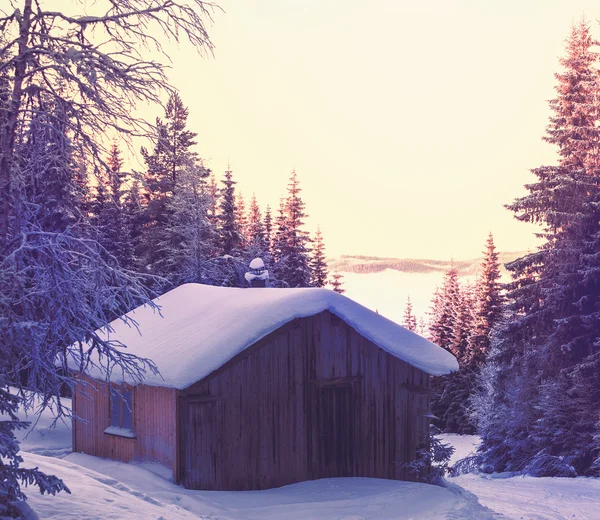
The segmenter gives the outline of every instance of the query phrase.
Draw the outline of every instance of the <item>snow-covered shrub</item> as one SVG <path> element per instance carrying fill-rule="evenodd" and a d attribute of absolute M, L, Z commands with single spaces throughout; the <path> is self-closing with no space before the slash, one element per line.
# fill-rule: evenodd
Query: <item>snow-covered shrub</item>
<path fill-rule="evenodd" d="M 574 467 L 568 463 L 564 456 L 555 456 L 544 453 L 540 453 L 524 468 L 523 472 L 532 476 L 539 477 L 568 477 L 572 478 L 577 477 L 577 473 Z"/>
<path fill-rule="evenodd" d="M 481 460 L 481 456 L 477 454 L 471 455 L 457 461 L 453 466 L 449 468 L 449 474 L 452 476 L 457 476 L 462 475 L 468 473 L 472 473 L 480 470 Z"/>
<path fill-rule="evenodd" d="M 411 475 L 416 477 L 420 481 L 436 485 L 443 485 L 444 477 L 448 472 L 448 467 L 450 459 L 456 449 L 449 444 L 445 444 L 437 435 L 442 432 L 436 427 L 431 424 L 429 433 L 428 446 L 418 450 L 416 459 L 403 465 Z"/>

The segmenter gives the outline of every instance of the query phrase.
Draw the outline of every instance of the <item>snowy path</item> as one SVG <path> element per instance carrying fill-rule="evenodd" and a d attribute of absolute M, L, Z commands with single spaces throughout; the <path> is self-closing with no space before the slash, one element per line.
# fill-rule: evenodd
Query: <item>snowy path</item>
<path fill-rule="evenodd" d="M 513 476 L 498 474 L 493 475 L 469 474 L 447 479 L 452 484 L 456 484 L 476 496 L 481 504 L 498 513 L 500 517 L 512 520 L 600 520 L 600 479 L 578 478 L 574 479 L 562 478 L 540 478 Z M 451 463 L 465 457 L 476 449 L 479 439 L 475 436 L 444 434 L 444 440 L 457 448 Z"/>
<path fill-rule="evenodd" d="M 327 479 L 300 483 L 272 490 L 248 492 L 211 492 L 187 490 L 142 467 L 132 464 L 125 464 L 80 454 L 73 454 L 61 460 L 28 453 L 26 463 L 38 465 L 42 470 L 59 474 L 70 486 L 73 495 L 60 494 L 55 497 L 44 497 L 30 492 L 30 503 L 42 519 L 88 520 L 121 519 L 160 520 L 185 520 L 193 518 L 216 520 L 305 520 L 309 519 L 330 520 L 459 520 L 485 520 L 496 518 L 474 500 L 459 496 L 446 489 L 423 484 L 374 479 L 349 478 L 345 479 Z"/>
<path fill-rule="evenodd" d="M 562 478 L 547 478 L 486 476 L 471 474 L 449 479 L 478 497 L 480 503 L 503 515 L 510 520 L 600 520 L 600 480 L 583 478 L 570 479 Z"/>

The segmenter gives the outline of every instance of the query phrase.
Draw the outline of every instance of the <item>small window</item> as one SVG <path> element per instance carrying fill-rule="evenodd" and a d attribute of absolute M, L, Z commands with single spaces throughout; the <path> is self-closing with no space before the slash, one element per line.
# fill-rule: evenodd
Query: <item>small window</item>
<path fill-rule="evenodd" d="M 108 434 L 123 436 L 131 438 L 135 438 L 135 434 L 133 431 L 133 415 L 132 392 L 129 390 L 119 390 L 111 387 L 110 400 L 110 426 L 103 431 Z"/>

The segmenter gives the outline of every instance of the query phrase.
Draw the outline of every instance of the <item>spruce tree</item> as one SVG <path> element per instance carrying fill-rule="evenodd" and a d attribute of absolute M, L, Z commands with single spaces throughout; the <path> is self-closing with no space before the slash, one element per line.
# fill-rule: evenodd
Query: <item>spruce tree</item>
<path fill-rule="evenodd" d="M 485 469 L 497 471 L 522 471 L 537 475 L 600 475 L 600 433 L 596 407 L 587 398 L 597 394 L 597 375 L 600 371 L 600 259 L 597 253 L 600 249 L 600 173 L 598 169 L 600 123 L 597 100 L 599 94 L 596 43 L 592 37 L 587 23 L 583 21 L 573 26 L 566 45 L 566 56 L 559 61 L 565 71 L 557 75 L 556 98 L 549 103 L 553 112 L 544 139 L 558 148 L 558 164 L 532 169 L 537 181 L 525 186 L 530 193 L 507 206 L 518 220 L 540 224 L 545 243 L 539 250 L 507 265 L 514 281 L 508 286 L 509 318 L 494 337 L 484 375 L 492 383 L 484 388 L 477 402 L 481 417 L 482 457 Z"/>
<path fill-rule="evenodd" d="M 261 256 L 269 253 L 269 248 L 265 232 L 265 228 L 261 211 L 256 198 L 255 194 L 253 194 L 249 210 L 247 230 L 248 230 L 248 240 L 249 244 L 254 249 L 262 251 L 262 255 Z"/>
<path fill-rule="evenodd" d="M 132 236 L 132 224 L 131 217 L 127 215 L 123 200 L 125 195 L 124 185 L 126 174 L 123 170 L 123 164 L 117 144 L 113 142 L 107 162 L 107 170 L 105 175 L 98 177 L 96 208 L 96 218 L 98 230 L 98 240 L 110 254 L 112 254 L 120 266 L 130 269 L 134 267 L 134 254 Z"/>
<path fill-rule="evenodd" d="M 332 280 L 330 283 L 332 287 L 332 290 L 340 294 L 344 294 L 345 290 L 343 286 L 343 276 L 340 272 L 336 271 L 335 271 L 332 276 Z"/>
<path fill-rule="evenodd" d="M 417 318 L 413 313 L 413 309 L 411 301 L 410 296 L 408 296 L 403 317 L 402 325 L 409 330 L 413 332 L 417 332 Z"/>
<path fill-rule="evenodd" d="M 495 246 L 492 233 L 490 233 L 488 238 L 479 276 L 475 289 L 476 293 L 475 311 L 473 333 L 469 341 L 469 363 L 473 363 L 479 366 L 483 363 L 490 346 L 492 332 L 500 323 L 502 316 L 504 300 L 500 281 L 501 277 L 499 259 Z"/>
<path fill-rule="evenodd" d="M 430 313 L 431 318 L 430 323 L 429 330 L 432 342 L 457 356 L 460 353 L 452 349 L 456 347 L 455 335 L 456 330 L 454 325 L 460 301 L 460 289 L 458 277 L 458 271 L 453 262 L 447 271 L 446 270 L 442 287 L 436 290 L 433 297 Z"/>
<path fill-rule="evenodd" d="M 135 256 L 135 252 L 140 250 L 140 242 L 142 239 L 143 227 L 145 219 L 143 203 L 143 196 L 141 192 L 141 187 L 140 182 L 135 176 L 131 181 L 130 185 L 126 188 L 123 203 L 123 214 L 127 222 L 127 226 L 129 230 L 131 241 L 131 245 L 133 252 L 132 265 L 136 270 L 140 268 L 140 260 Z"/>
<path fill-rule="evenodd" d="M 474 426 L 469 407 L 469 398 L 475 382 L 475 375 L 466 362 L 468 355 L 468 342 L 473 330 L 473 319 L 471 311 L 473 304 L 472 290 L 467 286 L 461 286 L 458 277 L 458 271 L 453 262 L 445 275 L 442 287 L 435 292 L 432 300 L 431 319 L 429 330 L 431 341 L 454 354 L 459 362 L 459 370 L 452 374 L 435 378 L 432 384 L 434 395 L 431 402 L 432 412 L 437 418 L 434 422 L 441 430 L 454 433 L 469 434 L 474 432 Z"/>
<path fill-rule="evenodd" d="M 209 205 L 208 213 L 210 218 L 212 222 L 216 224 L 218 211 L 219 201 L 219 191 L 215 176 L 212 172 L 209 177 L 208 185 Z"/>
<path fill-rule="evenodd" d="M 274 232 L 272 239 L 273 245 L 273 254 L 274 258 L 277 262 L 281 262 L 288 249 L 287 238 L 288 240 L 285 200 L 282 198 L 280 202 L 277 215 L 275 219 Z"/>
<path fill-rule="evenodd" d="M 237 222 L 237 212 L 235 186 L 236 182 L 233 179 L 233 174 L 229 166 L 224 175 L 224 179 L 221 181 L 223 185 L 220 192 L 220 200 L 218 218 L 218 231 L 220 239 L 221 255 L 230 255 L 235 256 L 241 249 L 242 243 L 242 239 Z"/>
<path fill-rule="evenodd" d="M 195 162 L 198 158 L 198 154 L 190 149 L 198 143 L 194 140 L 198 134 L 186 129 L 189 110 L 184 105 L 179 94 L 175 92 L 170 97 L 167 103 L 165 111 L 165 141 L 161 143 L 164 148 L 164 156 L 165 164 L 169 170 L 170 175 L 173 188 L 176 188 L 177 177 L 181 171 L 185 170 L 187 173 L 190 162 Z M 208 176 L 209 172 L 205 169 L 202 169 L 203 179 Z"/>
<path fill-rule="evenodd" d="M 188 113 L 188 109 L 184 106 L 179 95 L 175 93 L 170 96 L 165 109 L 165 120 L 156 119 L 156 132 L 153 151 L 149 152 L 146 148 L 142 148 L 141 152 L 146 164 L 144 217 L 143 236 L 139 243 L 141 248 L 137 253 L 143 263 L 143 269 L 155 272 L 154 265 L 163 260 L 159 244 L 168 239 L 165 235 L 167 224 L 170 218 L 169 207 L 169 201 L 173 196 L 179 174 L 189 162 L 197 160 L 197 154 L 191 148 L 196 144 L 194 140 L 197 134 L 186 129 Z"/>
<path fill-rule="evenodd" d="M 274 247 L 274 251 L 278 264 L 278 278 L 286 283 L 291 287 L 310 287 L 311 276 L 310 259 L 309 255 L 310 251 L 309 246 L 310 239 L 308 234 L 304 229 L 304 220 L 307 216 L 305 212 L 305 205 L 300 196 L 301 190 L 295 169 L 291 175 L 288 187 L 287 197 L 282 202 L 276 224 L 277 229 Z"/>
<path fill-rule="evenodd" d="M 239 234 L 241 238 L 240 247 L 243 251 L 247 248 L 250 242 L 249 236 L 248 223 L 248 218 L 246 210 L 246 205 L 245 200 L 242 193 L 238 193 L 236 199 L 235 215 L 236 225 Z"/>
<path fill-rule="evenodd" d="M 315 236 L 314 245 L 311 262 L 312 274 L 312 287 L 325 287 L 328 275 L 324 244 L 320 227 L 318 227 Z"/>
<path fill-rule="evenodd" d="M 273 253 L 273 223 L 272 218 L 271 209 L 268 204 L 265 211 L 264 224 L 264 228 L 265 238 L 267 249 L 272 257 Z"/>
<path fill-rule="evenodd" d="M 198 283 L 211 283 L 211 268 L 208 261 L 212 252 L 214 241 L 214 229 L 208 215 L 210 200 L 204 181 L 207 176 L 206 168 L 202 164 L 190 160 L 187 166 L 178 171 L 174 194 L 168 201 L 168 208 L 170 216 L 165 229 L 165 239 L 158 244 L 162 253 L 156 269 L 175 286 L 185 283 L 193 282 Z"/>
<path fill-rule="evenodd" d="M 66 108 L 59 103 L 49 103 L 44 101 L 24 132 L 23 143 L 19 151 L 20 163 L 19 167 L 22 183 L 25 187 L 23 196 L 35 209 L 37 222 L 45 232 L 60 232 L 73 225 L 85 226 L 87 220 L 83 195 L 77 183 L 74 156 L 75 148 L 68 134 L 69 123 Z"/>

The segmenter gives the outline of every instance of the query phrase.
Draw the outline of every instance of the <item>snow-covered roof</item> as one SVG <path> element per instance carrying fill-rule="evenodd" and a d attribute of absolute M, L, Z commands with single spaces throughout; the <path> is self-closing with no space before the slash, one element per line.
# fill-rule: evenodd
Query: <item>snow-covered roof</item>
<path fill-rule="evenodd" d="M 138 323 L 139 330 L 121 320 L 115 320 L 111 325 L 113 331 L 104 335 L 127 346 L 127 352 L 153 360 L 160 371 L 160 375 L 148 375 L 143 384 L 183 389 L 207 376 L 254 343 L 293 319 L 311 316 L 327 310 L 336 315 L 378 346 L 398 358 L 432 375 L 446 374 L 458 369 L 457 361 L 453 355 L 416 334 L 344 296 L 327 289 L 308 288 L 296 289 L 268 288 L 228 288 L 186 283 L 154 300 L 160 307 L 160 314 L 148 306 L 141 306 L 128 314 Z M 91 368 L 88 373 L 92 377 L 103 378 L 99 370 Z M 122 375 L 116 372 L 110 377 L 113 382 L 122 383 Z"/>

